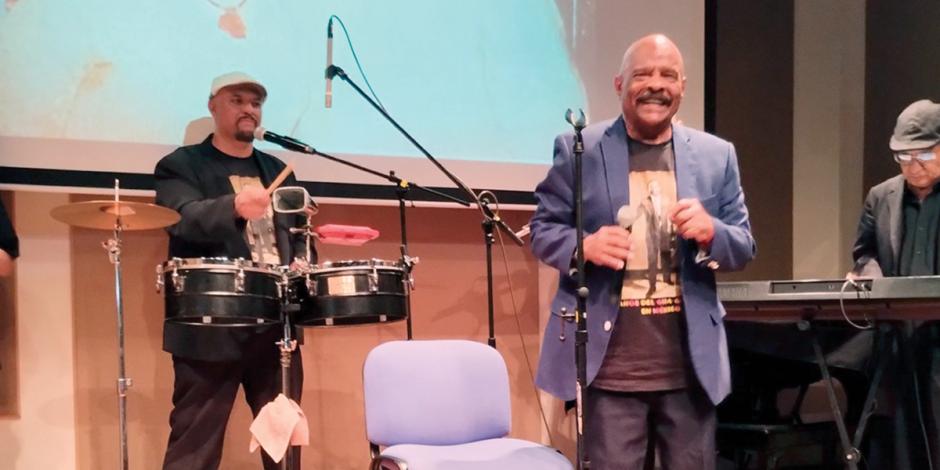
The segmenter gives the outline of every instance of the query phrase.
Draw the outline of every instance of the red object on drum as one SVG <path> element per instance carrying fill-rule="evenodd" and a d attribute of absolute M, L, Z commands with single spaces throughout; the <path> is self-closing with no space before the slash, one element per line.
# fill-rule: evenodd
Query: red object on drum
<path fill-rule="evenodd" d="M 379 236 L 379 231 L 370 227 L 332 224 L 327 224 L 316 227 L 314 231 L 322 243 L 355 246 L 359 246 Z"/>

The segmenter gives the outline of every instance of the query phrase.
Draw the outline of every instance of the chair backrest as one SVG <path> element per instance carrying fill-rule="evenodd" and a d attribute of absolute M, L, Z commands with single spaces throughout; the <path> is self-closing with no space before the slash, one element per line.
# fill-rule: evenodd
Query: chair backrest
<path fill-rule="evenodd" d="M 511 417 L 508 373 L 502 356 L 494 349 L 481 343 L 461 340 L 441 340 L 421 341 L 389 341 L 374 348 L 366 358 L 364 368 L 364 395 L 367 436 L 371 443 L 386 446 L 401 444 L 449 445 L 507 436 L 510 429 Z"/>

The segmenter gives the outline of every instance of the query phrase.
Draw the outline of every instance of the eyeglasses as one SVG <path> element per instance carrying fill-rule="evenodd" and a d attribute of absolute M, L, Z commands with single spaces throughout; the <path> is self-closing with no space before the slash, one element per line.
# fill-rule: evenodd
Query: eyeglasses
<path fill-rule="evenodd" d="M 894 152 L 894 160 L 901 165 L 908 165 L 915 159 L 920 162 L 928 162 L 936 159 L 936 155 L 931 148 L 926 150 L 922 150 L 898 152 Z"/>

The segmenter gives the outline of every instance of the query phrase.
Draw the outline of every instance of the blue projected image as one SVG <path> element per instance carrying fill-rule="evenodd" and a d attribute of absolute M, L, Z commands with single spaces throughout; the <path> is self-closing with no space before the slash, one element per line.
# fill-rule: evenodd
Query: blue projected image
<path fill-rule="evenodd" d="M 386 109 L 434 155 L 442 158 L 523 163 L 546 163 L 547 141 L 566 128 L 561 116 L 565 108 L 586 103 L 585 90 L 572 64 L 560 14 L 553 0 L 443 2 L 432 0 L 397 2 L 279 0 L 193 0 L 169 2 L 133 2 L 122 0 L 45 1 L 9 0 L 0 9 L 0 68 L 5 79 L 0 91 L 0 136 L 179 145 L 186 123 L 209 114 L 206 108 L 210 79 L 222 73 L 240 69 L 263 81 L 269 92 L 262 123 L 266 128 L 307 141 L 323 151 L 359 155 L 419 156 L 419 152 L 346 84 L 335 78 L 333 108 L 323 108 L 326 24 L 332 13 L 344 20 L 367 76 Z M 339 24 L 334 23 L 334 64 L 341 66 L 358 85 L 365 88 Z"/>

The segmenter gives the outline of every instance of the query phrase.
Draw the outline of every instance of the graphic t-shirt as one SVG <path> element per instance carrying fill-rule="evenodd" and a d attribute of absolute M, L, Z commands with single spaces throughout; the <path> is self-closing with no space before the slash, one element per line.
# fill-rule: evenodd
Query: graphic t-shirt
<path fill-rule="evenodd" d="M 629 145 L 630 152 L 629 193 L 630 204 L 635 210 L 636 218 L 631 228 L 633 258 L 627 262 L 623 278 L 619 313 L 600 371 L 591 385 L 602 389 L 629 392 L 673 390 L 686 387 L 689 365 L 679 273 L 679 259 L 676 229 L 667 216 L 677 200 L 675 169 L 675 158 L 671 142 L 658 145 L 649 145 L 630 140 Z"/>
<path fill-rule="evenodd" d="M 273 209 L 269 206 L 264 216 L 256 220 L 247 222 L 244 235 L 254 262 L 275 265 L 281 264 L 279 255 L 277 250 L 273 214 Z M 253 186 L 264 187 L 260 174 L 260 170 L 254 157 L 242 158 L 232 157 L 220 152 L 218 156 L 230 173 L 229 180 L 236 194 L 246 187 Z"/>

